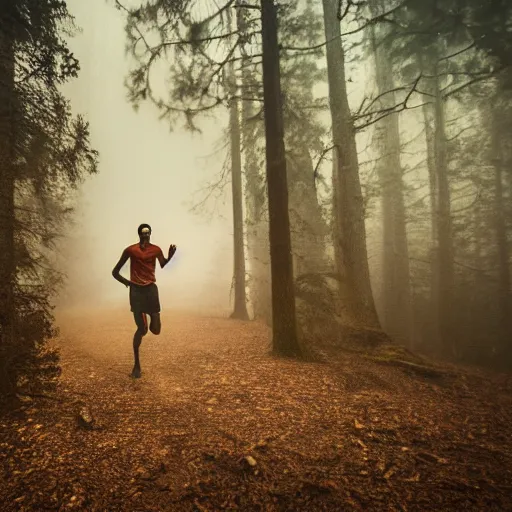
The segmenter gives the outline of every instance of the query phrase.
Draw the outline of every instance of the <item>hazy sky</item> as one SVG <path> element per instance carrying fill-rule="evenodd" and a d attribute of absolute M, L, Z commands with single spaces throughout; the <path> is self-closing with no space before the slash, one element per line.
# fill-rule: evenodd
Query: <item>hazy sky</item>
<path fill-rule="evenodd" d="M 100 152 L 100 172 L 83 186 L 75 225 L 63 254 L 68 260 L 69 282 L 60 302 L 75 304 L 78 300 L 100 305 L 105 301 L 127 301 L 127 290 L 112 278 L 111 271 L 125 247 L 137 241 L 137 226 L 144 221 L 152 225 L 153 233 L 152 242 L 161 246 L 165 253 L 171 242 L 179 247 L 174 259 L 164 270 L 156 270 L 163 306 L 228 306 L 232 272 L 230 190 L 226 195 L 226 207 L 220 207 L 223 219 L 216 215 L 198 216 L 188 212 L 194 193 L 221 170 L 224 155 L 207 157 L 213 152 L 225 126 L 226 118 L 216 122 L 202 123 L 203 135 L 191 135 L 178 127 L 171 133 L 167 124 L 158 120 L 157 110 L 147 106 L 136 113 L 127 101 L 124 80 L 130 66 L 125 51 L 124 23 L 120 12 L 104 0 L 68 0 L 68 7 L 83 31 L 68 43 L 81 63 L 81 76 L 65 87 L 65 93 L 72 103 L 74 113 L 84 114 L 89 121 L 93 146 Z M 128 276 L 128 263 L 122 272 Z"/>

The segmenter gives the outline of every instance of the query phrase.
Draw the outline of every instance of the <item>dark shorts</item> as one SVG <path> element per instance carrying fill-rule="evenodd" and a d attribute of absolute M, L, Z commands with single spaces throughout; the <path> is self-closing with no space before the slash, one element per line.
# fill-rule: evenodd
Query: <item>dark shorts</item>
<path fill-rule="evenodd" d="M 160 312 L 160 306 L 158 289 L 156 284 L 152 282 L 152 284 L 144 286 L 130 285 L 130 294 L 129 292 L 131 312 L 144 313 L 151 314 Z"/>

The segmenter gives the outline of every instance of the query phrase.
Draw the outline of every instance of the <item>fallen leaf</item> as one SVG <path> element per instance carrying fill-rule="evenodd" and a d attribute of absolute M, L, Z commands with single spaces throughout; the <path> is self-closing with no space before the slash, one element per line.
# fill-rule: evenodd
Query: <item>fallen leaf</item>
<path fill-rule="evenodd" d="M 257 461 L 251 456 L 246 456 L 245 459 L 250 466 L 253 467 L 257 465 Z"/>
<path fill-rule="evenodd" d="M 386 479 L 389 479 L 395 473 L 395 469 L 394 468 L 390 468 L 384 475 L 385 480 Z"/>
<path fill-rule="evenodd" d="M 366 445 L 362 440 L 358 439 L 356 441 L 358 445 L 362 447 L 365 450 L 367 450 L 367 446 Z"/>

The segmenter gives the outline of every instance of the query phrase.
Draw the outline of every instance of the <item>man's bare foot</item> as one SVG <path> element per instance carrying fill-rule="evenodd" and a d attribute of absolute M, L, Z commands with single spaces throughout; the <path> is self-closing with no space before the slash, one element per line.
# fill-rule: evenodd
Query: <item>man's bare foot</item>
<path fill-rule="evenodd" d="M 141 376 L 141 369 L 138 367 L 134 367 L 132 371 L 131 376 L 133 378 L 140 378 Z"/>

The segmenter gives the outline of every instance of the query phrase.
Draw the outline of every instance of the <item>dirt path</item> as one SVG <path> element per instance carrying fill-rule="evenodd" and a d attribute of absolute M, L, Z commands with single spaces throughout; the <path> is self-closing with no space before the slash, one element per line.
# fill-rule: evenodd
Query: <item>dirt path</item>
<path fill-rule="evenodd" d="M 512 407 L 510 379 L 498 376 L 490 378 L 474 373 L 443 381 L 412 378 L 397 369 L 380 366 L 353 355 L 328 364 L 279 360 L 269 356 L 269 332 L 259 324 L 163 313 L 163 333 L 158 337 L 149 335 L 144 339 L 141 355 L 143 378 L 135 381 L 128 377 L 132 365 L 131 338 L 134 330 L 129 312 L 124 312 L 67 314 L 60 319 L 61 335 L 57 342 L 61 349 L 63 374 L 57 400 L 36 400 L 26 404 L 22 412 L 0 420 L 0 466 L 3 470 L 0 491 L 2 510 L 180 511 L 203 510 L 327 510 L 410 511 L 512 510 Z M 90 407 L 96 419 L 95 428 L 89 431 L 76 427 L 76 415 L 83 403 Z"/>

